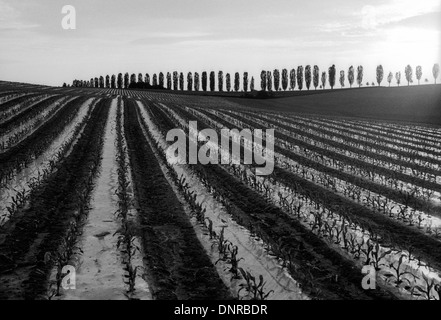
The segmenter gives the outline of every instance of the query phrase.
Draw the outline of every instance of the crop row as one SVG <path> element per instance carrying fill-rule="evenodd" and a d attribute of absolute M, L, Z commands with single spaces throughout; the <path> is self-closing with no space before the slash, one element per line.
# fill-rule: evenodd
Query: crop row
<path fill-rule="evenodd" d="M 376 251 L 372 251 L 372 249 L 369 249 L 369 251 L 366 257 L 366 258 L 368 262 L 367 264 L 369 264 L 372 254 L 376 254 L 377 251 L 379 255 L 380 254 L 378 250 Z M 372 243 L 367 242 L 362 244 L 366 244 L 366 248 L 371 248 L 373 247 Z M 416 285 L 411 288 L 410 286 L 408 289 L 411 290 L 416 287 L 418 286 Z M 377 236 L 375 236 L 374 239 L 379 237 Z M 424 276 L 420 276 L 422 277 L 423 280 L 424 278 Z M 330 224 L 335 226 L 335 222 L 334 224 Z M 329 230 L 333 230 L 334 229 L 332 228 Z M 384 257 L 384 256 L 380 258 L 383 259 Z M 431 295 L 428 297 L 432 297 Z M 323 203 L 320 204 L 323 205 Z M 402 262 L 403 261 L 399 262 L 402 263 Z M 418 295 L 418 293 L 415 294 Z M 331 231 L 333 232 L 335 231 Z M 363 250 L 365 250 L 364 248 Z M 403 260 L 402 258 L 401 260 Z M 340 232 L 341 234 L 341 231 Z M 392 265 L 393 267 L 393 264 Z"/>
<path fill-rule="evenodd" d="M 15 216 L 4 231 L 4 237 L 0 247 L 0 254 L 10 258 L 12 274 L 2 273 L 0 277 L 2 284 L 0 291 L 0 296 L 10 298 L 24 298 L 28 299 L 43 298 L 48 298 L 47 293 L 48 276 L 54 265 L 64 266 L 76 249 L 76 238 L 82 221 L 87 214 L 87 207 L 88 197 L 93 187 L 93 181 L 99 169 L 104 129 L 108 113 L 109 100 L 101 100 L 94 109 L 90 119 L 69 155 L 59 163 L 58 168 L 45 182 L 31 193 L 29 203 L 22 215 Z M 13 283 L 23 283 L 17 288 L 7 284 L 6 279 L 13 279 Z M 63 275 L 58 273 L 56 281 L 59 282 Z M 20 265 L 15 265 L 18 260 Z"/>
<path fill-rule="evenodd" d="M 18 144 L 0 155 L 0 162 L 2 163 L 2 167 L 0 170 L 0 185 L 3 186 L 19 172 L 30 164 L 35 159 L 42 154 L 54 139 L 62 132 L 66 125 L 72 121 L 85 101 L 87 101 L 88 97 L 81 97 L 68 103 L 58 112 L 46 122 L 43 124 L 28 137 Z"/>

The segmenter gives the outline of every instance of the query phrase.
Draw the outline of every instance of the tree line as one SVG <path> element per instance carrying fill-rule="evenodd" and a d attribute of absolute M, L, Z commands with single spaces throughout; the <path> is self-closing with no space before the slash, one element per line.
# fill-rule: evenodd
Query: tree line
<path fill-rule="evenodd" d="M 235 72 L 232 80 L 229 72 L 224 75 L 223 71 L 216 72 L 212 71 L 208 74 L 205 70 L 200 76 L 198 72 L 188 72 L 186 76 L 181 72 L 174 71 L 173 73 L 167 72 L 165 75 L 161 72 L 150 77 L 148 73 L 131 74 L 127 73 L 103 77 L 96 77 L 86 81 L 82 80 L 73 80 L 72 87 L 87 87 L 121 89 L 165 89 L 179 91 L 215 91 L 224 92 L 224 85 L 226 92 L 238 92 L 242 82 L 242 90 L 246 92 L 255 90 L 255 81 L 254 77 L 249 78 L 248 72 L 241 73 Z M 307 90 L 320 88 L 325 90 L 327 83 L 333 90 L 336 84 L 337 71 L 334 64 L 325 71 L 320 71 L 319 67 L 308 65 L 304 68 L 299 66 L 290 70 L 286 69 L 269 71 L 262 70 L 260 76 L 260 90 L 265 91 L 282 91 L 298 89 L 302 91 L 304 84 Z M 351 65 L 347 71 L 340 69 L 338 80 L 341 88 L 345 87 L 345 81 L 347 80 L 351 88 L 354 84 L 354 80 L 360 88 L 363 84 L 363 66 L 359 65 L 356 69 Z M 408 85 L 413 84 L 413 68 L 408 64 L 403 71 Z M 379 87 L 383 81 L 384 71 L 382 65 L 378 65 L 376 69 L 376 80 Z M 419 85 L 423 74 L 421 65 L 415 68 L 415 75 Z M 435 83 L 439 75 L 439 64 L 435 63 L 432 69 L 432 73 Z M 401 70 L 394 75 L 398 87 L 401 83 Z M 393 80 L 394 74 L 389 72 L 387 79 L 389 86 Z M 429 82 L 426 77 L 425 82 Z"/>

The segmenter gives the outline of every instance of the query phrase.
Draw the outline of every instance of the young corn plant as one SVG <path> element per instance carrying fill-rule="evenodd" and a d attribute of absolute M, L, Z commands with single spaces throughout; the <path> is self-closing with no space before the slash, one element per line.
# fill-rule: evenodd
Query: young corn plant
<path fill-rule="evenodd" d="M 375 246 L 374 250 L 372 252 L 372 264 L 374 267 L 376 271 L 380 271 L 382 266 L 386 266 L 387 265 L 381 262 L 386 256 L 387 256 L 392 253 L 392 250 L 382 251 L 384 252 L 380 253 L 380 247 L 379 243 L 376 243 Z"/>
<path fill-rule="evenodd" d="M 270 294 L 274 292 L 274 290 L 270 290 L 269 292 L 265 292 L 265 286 L 266 282 L 264 280 L 261 274 L 258 281 L 249 271 L 246 271 L 242 268 L 238 268 L 243 278 L 247 282 L 240 284 L 240 288 L 238 294 L 239 299 L 243 299 L 242 298 L 239 293 L 244 289 L 246 293 L 246 297 L 248 297 L 252 300 L 266 300 Z"/>
<path fill-rule="evenodd" d="M 430 278 L 426 273 L 422 272 L 422 277 L 424 281 L 424 287 L 418 285 L 413 288 L 418 291 L 419 291 L 420 294 L 416 293 L 413 294 L 418 296 L 423 295 L 426 300 L 440 300 L 440 295 L 441 291 L 440 284 L 436 282 L 435 278 Z M 437 292 L 438 298 L 436 296 L 433 291 Z"/>
<path fill-rule="evenodd" d="M 408 275 L 414 277 L 414 276 L 411 272 L 407 271 L 406 270 L 405 260 L 407 259 L 407 255 L 402 253 L 400 257 L 396 263 L 394 262 L 389 264 L 389 268 L 394 272 L 392 273 L 386 273 L 385 276 L 387 277 L 394 276 L 395 278 L 395 282 L 396 286 L 400 286 L 404 281 L 407 281 L 408 285 L 411 285 L 411 282 L 405 277 L 403 276 Z"/>

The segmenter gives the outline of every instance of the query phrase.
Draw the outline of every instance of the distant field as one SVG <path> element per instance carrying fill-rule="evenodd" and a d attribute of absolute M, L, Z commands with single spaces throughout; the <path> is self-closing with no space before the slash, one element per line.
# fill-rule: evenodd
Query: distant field
<path fill-rule="evenodd" d="M 408 86 L 390 88 L 384 87 L 376 87 L 356 89 L 332 90 L 334 91 L 327 90 L 325 93 L 273 99 L 256 99 L 228 98 L 233 101 L 249 107 L 271 111 L 309 113 L 313 114 L 337 116 L 370 118 L 381 120 L 388 120 L 414 122 L 418 122 L 430 124 L 441 124 L 441 85 Z"/>

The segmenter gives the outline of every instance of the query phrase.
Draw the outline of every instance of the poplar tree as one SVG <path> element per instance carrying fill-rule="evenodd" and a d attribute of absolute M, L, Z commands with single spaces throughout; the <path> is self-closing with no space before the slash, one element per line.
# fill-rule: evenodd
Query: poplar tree
<path fill-rule="evenodd" d="M 290 74 L 290 90 L 294 90 L 296 85 L 296 74 L 295 69 L 291 69 Z"/>
<path fill-rule="evenodd" d="M 173 90 L 177 91 L 178 89 L 178 73 L 179 72 L 175 71 L 173 73 Z"/>
<path fill-rule="evenodd" d="M 172 89 L 172 82 L 171 73 L 169 72 L 168 71 L 166 76 L 167 82 L 167 89 L 170 90 Z"/>
<path fill-rule="evenodd" d="M 302 90 L 303 86 L 303 66 L 298 66 L 297 71 L 297 83 L 299 90 Z"/>
<path fill-rule="evenodd" d="M 310 88 L 312 78 L 311 71 L 311 66 L 309 65 L 308 64 L 305 68 L 305 82 L 307 90 L 311 89 Z"/>
<path fill-rule="evenodd" d="M 238 72 L 235 73 L 234 85 L 234 89 L 237 93 L 239 91 L 240 85 L 240 76 Z"/>
<path fill-rule="evenodd" d="M 344 87 L 345 75 L 345 74 L 344 70 L 341 70 L 340 73 L 340 79 L 339 79 L 341 87 L 342 88 Z"/>
<path fill-rule="evenodd" d="M 184 76 L 182 72 L 180 72 L 179 79 L 179 88 L 182 92 L 184 89 Z"/>
<path fill-rule="evenodd" d="M 202 79 L 201 81 L 202 89 L 205 93 L 207 90 L 207 72 L 205 71 L 203 72 L 202 73 Z"/>
<path fill-rule="evenodd" d="M 422 68 L 421 66 L 417 66 L 416 69 L 416 77 L 418 81 L 418 85 L 420 84 L 420 80 L 422 76 Z"/>
<path fill-rule="evenodd" d="M 243 91 L 246 92 L 248 91 L 248 72 L 244 72 L 243 77 Z"/>
<path fill-rule="evenodd" d="M 223 71 L 219 71 L 218 74 L 218 88 L 219 92 L 222 92 L 223 90 Z"/>
<path fill-rule="evenodd" d="M 332 90 L 335 85 L 336 77 L 336 70 L 335 65 L 333 65 L 328 69 L 329 79 L 329 83 Z"/>
<path fill-rule="evenodd" d="M 326 84 L 326 80 L 327 76 L 326 72 L 322 72 L 321 78 L 322 88 L 325 89 Z"/>
<path fill-rule="evenodd" d="M 280 73 L 278 69 L 276 69 L 273 71 L 274 83 L 274 89 L 275 91 L 279 91 L 280 83 Z"/>
<path fill-rule="evenodd" d="M 384 71 L 382 65 L 378 65 L 376 71 L 376 77 L 378 85 L 379 87 L 381 83 L 382 82 L 384 74 Z"/>
<path fill-rule="evenodd" d="M 354 76 L 354 70 L 353 66 L 350 66 L 348 72 L 348 81 L 350 85 L 350 89 L 351 88 L 354 82 L 355 77 Z"/>
<path fill-rule="evenodd" d="M 215 73 L 216 72 L 212 71 L 210 73 L 210 91 L 214 92 L 215 90 Z"/>
<path fill-rule="evenodd" d="M 390 84 L 393 78 L 393 75 L 391 71 L 388 75 L 387 80 L 388 84 L 389 82 L 389 86 L 390 88 Z"/>
<path fill-rule="evenodd" d="M 188 72 L 187 77 L 187 91 L 192 91 L 193 83 L 192 73 L 190 72 Z"/>
<path fill-rule="evenodd" d="M 357 67 L 357 82 L 359 86 L 360 87 L 361 87 L 363 79 L 363 68 L 361 65 Z"/>
<path fill-rule="evenodd" d="M 226 86 L 227 92 L 230 92 L 231 90 L 231 78 L 229 73 L 227 73 L 226 76 Z"/>
<path fill-rule="evenodd" d="M 436 79 L 438 78 L 439 74 L 440 67 L 438 63 L 435 63 L 432 69 L 432 71 L 434 79 L 435 85 L 436 83 Z"/>
<path fill-rule="evenodd" d="M 164 87 L 164 75 L 161 71 L 159 74 L 159 85 L 160 87 Z"/>
<path fill-rule="evenodd" d="M 405 76 L 408 83 L 408 87 L 412 81 L 413 82 L 412 78 L 413 74 L 413 71 L 411 66 L 409 65 L 408 64 L 405 68 Z"/>
<path fill-rule="evenodd" d="M 271 71 L 267 71 L 266 80 L 267 78 L 267 89 L 268 91 L 272 91 L 272 75 Z"/>
<path fill-rule="evenodd" d="M 196 92 L 199 91 L 199 76 L 198 72 L 195 72 L 194 77 L 194 89 Z"/>
<path fill-rule="evenodd" d="M 123 78 L 122 73 L 120 73 L 118 74 L 117 83 L 118 89 L 121 89 L 123 86 Z M 91 78 L 91 85 L 93 81 L 92 80 Z"/>
<path fill-rule="evenodd" d="M 262 91 L 266 91 L 267 87 L 267 72 L 265 71 L 261 71 L 261 89 Z"/>
<path fill-rule="evenodd" d="M 282 71 L 282 88 L 285 92 L 287 90 L 288 86 L 288 73 L 287 69 L 284 68 Z"/>

